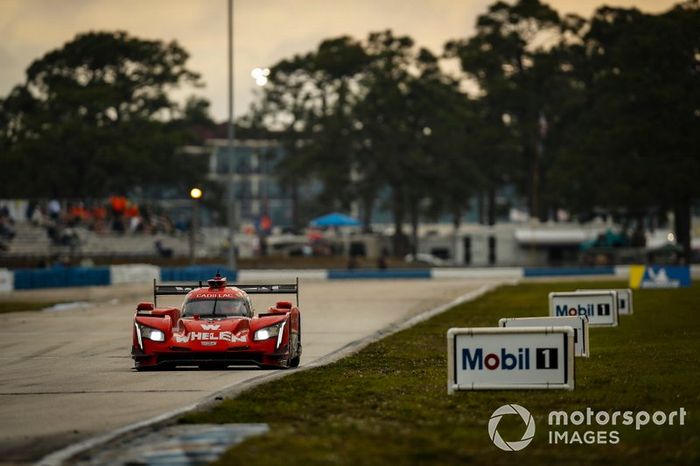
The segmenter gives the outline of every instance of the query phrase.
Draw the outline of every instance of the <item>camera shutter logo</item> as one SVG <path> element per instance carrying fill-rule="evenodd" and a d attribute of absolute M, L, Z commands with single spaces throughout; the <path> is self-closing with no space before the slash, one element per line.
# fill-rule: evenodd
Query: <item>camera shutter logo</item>
<path fill-rule="evenodd" d="M 534 437 L 535 433 L 535 424 L 534 419 L 528 410 L 521 406 L 516 404 L 508 404 L 500 407 L 493 412 L 488 424 L 488 430 L 490 438 L 497 447 L 505 451 L 518 451 L 523 449 L 529 445 Z M 526 426 L 526 430 L 522 438 L 518 441 L 507 442 L 503 440 L 497 429 L 499 422 L 504 415 L 512 415 L 519 414 Z"/>

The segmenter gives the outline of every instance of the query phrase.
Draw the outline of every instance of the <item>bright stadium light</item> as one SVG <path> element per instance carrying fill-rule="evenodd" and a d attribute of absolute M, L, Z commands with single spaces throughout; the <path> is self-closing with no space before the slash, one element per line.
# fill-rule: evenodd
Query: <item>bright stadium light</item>
<path fill-rule="evenodd" d="M 201 189 L 197 188 L 192 188 L 190 192 L 190 197 L 193 199 L 199 199 L 202 197 L 203 193 Z"/>
<path fill-rule="evenodd" d="M 264 86 L 268 81 L 268 77 L 270 74 L 270 70 L 267 68 L 256 68 L 251 71 L 251 75 L 255 81 L 258 86 Z"/>

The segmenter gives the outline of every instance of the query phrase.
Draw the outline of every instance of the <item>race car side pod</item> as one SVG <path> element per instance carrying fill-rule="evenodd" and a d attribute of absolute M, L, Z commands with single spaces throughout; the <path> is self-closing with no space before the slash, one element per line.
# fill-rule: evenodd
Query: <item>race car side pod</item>
<path fill-rule="evenodd" d="M 299 306 L 299 280 L 297 276 L 295 283 L 291 284 L 229 284 L 225 286 L 236 287 L 249 294 L 294 294 L 296 297 L 296 305 Z M 169 285 L 158 284 L 155 278 L 153 282 L 154 290 L 154 306 L 157 306 L 157 296 L 164 295 L 186 295 L 191 291 L 198 288 L 209 287 L 204 281 L 199 281 L 192 284 L 167 284 Z"/>

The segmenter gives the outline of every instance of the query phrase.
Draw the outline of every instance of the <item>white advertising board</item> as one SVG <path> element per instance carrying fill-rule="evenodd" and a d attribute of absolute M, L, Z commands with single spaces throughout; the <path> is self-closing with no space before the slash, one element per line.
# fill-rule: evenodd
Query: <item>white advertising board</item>
<path fill-rule="evenodd" d="M 0 292 L 9 292 L 13 290 L 14 284 L 14 279 L 13 281 L 14 276 L 12 272 L 6 269 L 0 269 Z"/>
<path fill-rule="evenodd" d="M 585 315 L 588 319 L 590 327 L 616 327 L 618 324 L 618 317 L 617 296 L 615 291 L 611 290 L 596 290 L 591 291 L 553 292 L 549 293 L 549 314 L 554 317 L 559 316 Z"/>
<path fill-rule="evenodd" d="M 515 318 L 503 318 L 499 320 L 499 326 L 508 328 L 519 327 L 549 327 L 564 326 L 571 327 L 574 331 L 574 355 L 580 357 L 590 357 L 589 346 L 589 334 L 588 321 L 586 316 L 563 316 L 561 317 L 537 317 Z"/>
<path fill-rule="evenodd" d="M 632 290 L 629 288 L 624 288 L 620 289 L 614 289 L 611 291 L 615 291 L 617 295 L 618 311 L 618 315 L 629 315 L 633 314 L 633 307 Z M 601 290 L 592 290 L 582 289 L 576 291 L 603 291 Z"/>
<path fill-rule="evenodd" d="M 152 283 L 154 279 L 160 279 L 160 268 L 156 266 L 145 264 L 131 264 L 129 265 L 116 265 L 110 266 L 110 280 L 112 285 L 116 284 L 137 283 Z"/>
<path fill-rule="evenodd" d="M 493 328 L 452 328 L 447 331 L 448 354 L 448 394 L 460 390 L 516 389 L 574 389 L 574 354 L 573 329 L 569 327 L 545 327 L 511 328 L 491 327 Z"/>

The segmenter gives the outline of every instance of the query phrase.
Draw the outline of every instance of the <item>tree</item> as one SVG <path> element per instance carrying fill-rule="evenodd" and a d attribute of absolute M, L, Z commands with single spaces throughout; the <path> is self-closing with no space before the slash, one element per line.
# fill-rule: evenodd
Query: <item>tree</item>
<path fill-rule="evenodd" d="M 581 50 L 585 58 L 577 71 L 584 86 L 586 99 L 579 108 L 579 117 L 571 133 L 575 141 L 569 166 L 557 168 L 573 180 L 568 187 L 567 197 L 589 207 L 601 206 L 638 215 L 640 219 L 652 209 L 673 209 L 677 239 L 683 247 L 685 259 L 690 259 L 690 210 L 692 202 L 700 193 L 696 180 L 700 177 L 700 161 L 697 156 L 700 97 L 700 62 L 697 57 L 700 46 L 700 10 L 697 0 L 678 5 L 661 15 L 645 14 L 636 9 L 600 8 L 593 16 Z"/>
<path fill-rule="evenodd" d="M 249 121 L 280 132 L 286 142 L 289 157 L 278 166 L 281 177 L 290 182 L 312 176 L 321 181 L 324 187 L 320 199 L 326 207 L 348 209 L 354 200 L 360 200 L 364 224 L 368 230 L 374 203 L 382 190 L 388 191 L 395 225 L 394 253 L 401 256 L 408 251 L 408 243 L 403 231 L 404 220 L 410 219 L 414 253 L 417 247 L 419 217 L 429 198 L 440 209 L 447 205 L 453 213 L 461 213 L 472 185 L 463 181 L 471 179 L 475 166 L 468 161 L 469 150 L 463 140 L 464 127 L 462 121 L 467 97 L 459 91 L 457 82 L 446 77 L 440 69 L 437 58 L 424 49 L 417 49 L 409 36 L 395 36 L 390 30 L 371 34 L 362 44 L 346 36 L 323 41 L 315 51 L 279 62 L 271 68 L 270 82 Z M 444 166 L 460 171 L 461 182 L 451 184 L 450 194 L 445 196 L 439 188 L 439 174 Z"/>
<path fill-rule="evenodd" d="M 0 195 L 82 197 L 105 195 L 112 192 L 125 192 L 136 185 L 159 183 L 189 184 L 204 173 L 205 161 L 193 161 L 176 150 L 188 140 L 181 128 L 169 124 L 179 112 L 179 107 L 168 95 L 170 91 L 184 84 L 198 84 L 198 75 L 185 67 L 189 54 L 177 44 L 134 38 L 123 32 L 90 32 L 79 35 L 59 49 L 50 52 L 32 63 L 27 70 L 25 83 L 15 87 L 2 103 L 0 137 L 2 152 L 0 172 L 12 172 L 12 178 L 0 188 Z"/>
<path fill-rule="evenodd" d="M 513 5 L 500 1 L 490 6 L 488 13 L 478 17 L 475 37 L 448 42 L 445 47 L 447 56 L 459 58 L 464 71 L 477 82 L 483 94 L 491 123 L 500 126 L 503 119 L 510 125 L 508 129 L 519 141 L 520 158 L 513 157 L 518 153 L 505 155 L 507 159 L 495 163 L 496 168 L 507 168 L 507 172 L 498 170 L 489 177 L 488 189 L 492 200 L 495 187 L 501 184 L 503 173 L 512 181 L 518 181 L 521 187 L 527 194 L 531 217 L 544 217 L 544 211 L 541 201 L 541 168 L 542 148 L 540 132 L 540 122 L 546 113 L 550 101 L 547 83 L 537 79 L 547 75 L 540 72 L 538 77 L 533 71 L 544 52 L 557 42 L 560 29 L 558 13 L 538 0 L 520 0 Z M 501 151 L 495 149 L 484 155 L 492 161 Z"/>

